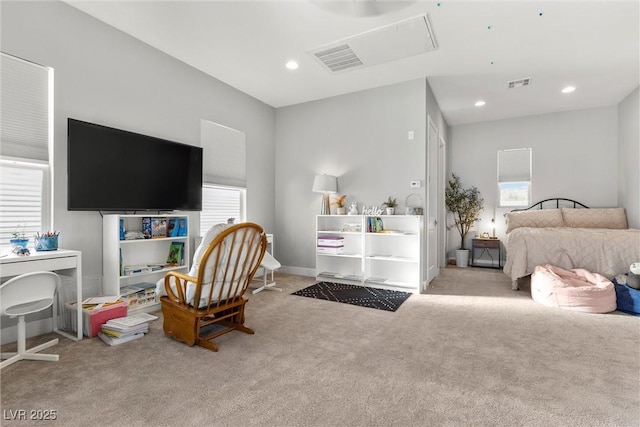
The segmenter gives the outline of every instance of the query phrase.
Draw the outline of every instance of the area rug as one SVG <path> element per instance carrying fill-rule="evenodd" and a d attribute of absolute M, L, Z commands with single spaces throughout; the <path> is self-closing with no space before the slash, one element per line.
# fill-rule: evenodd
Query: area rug
<path fill-rule="evenodd" d="M 315 284 L 295 292 L 291 294 L 295 295 L 344 303 L 359 306 L 366 307 L 395 312 L 400 306 L 411 294 L 406 292 L 389 290 L 331 282 L 319 282 Z"/>

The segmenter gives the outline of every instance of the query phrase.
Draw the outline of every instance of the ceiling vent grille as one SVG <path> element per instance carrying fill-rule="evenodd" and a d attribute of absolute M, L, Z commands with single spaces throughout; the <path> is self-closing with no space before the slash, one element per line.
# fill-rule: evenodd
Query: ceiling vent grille
<path fill-rule="evenodd" d="M 369 66 L 401 59 L 435 50 L 437 47 L 426 14 L 421 15 L 387 25 L 313 49 L 308 52 L 315 58 L 328 70 L 333 73 Z"/>
<path fill-rule="evenodd" d="M 531 78 L 524 78 L 522 79 L 514 80 L 508 82 L 508 88 L 510 89 L 522 87 L 530 85 L 531 81 Z"/>
<path fill-rule="evenodd" d="M 317 59 L 321 61 L 328 69 L 334 72 L 345 70 L 349 68 L 361 66 L 362 62 L 351 48 L 346 44 L 342 44 L 342 45 L 319 51 L 313 53 Z"/>

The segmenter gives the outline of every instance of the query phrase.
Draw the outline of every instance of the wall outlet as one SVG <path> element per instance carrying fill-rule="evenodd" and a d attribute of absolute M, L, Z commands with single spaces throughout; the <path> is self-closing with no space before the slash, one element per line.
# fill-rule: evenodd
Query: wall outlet
<path fill-rule="evenodd" d="M 414 131 L 408 131 L 408 140 L 414 140 Z"/>
<path fill-rule="evenodd" d="M 418 179 L 417 181 L 411 181 L 410 183 L 410 187 L 413 188 L 419 188 L 421 187 L 421 183 Z"/>

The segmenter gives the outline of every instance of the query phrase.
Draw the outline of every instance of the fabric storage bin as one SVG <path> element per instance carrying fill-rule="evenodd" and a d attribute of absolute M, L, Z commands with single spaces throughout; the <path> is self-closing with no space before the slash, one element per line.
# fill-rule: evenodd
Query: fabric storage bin
<path fill-rule="evenodd" d="M 128 304 L 124 301 L 118 300 L 117 302 L 109 304 L 95 305 L 83 308 L 83 335 L 89 337 L 95 337 L 100 332 L 101 326 L 111 319 L 127 316 L 127 310 Z M 77 331 L 77 302 L 69 302 L 67 305 L 71 330 Z"/>

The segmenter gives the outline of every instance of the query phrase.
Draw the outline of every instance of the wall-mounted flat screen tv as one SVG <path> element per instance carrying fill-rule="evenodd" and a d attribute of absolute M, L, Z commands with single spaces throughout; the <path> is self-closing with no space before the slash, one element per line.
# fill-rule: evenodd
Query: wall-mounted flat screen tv
<path fill-rule="evenodd" d="M 68 209 L 90 211 L 164 211 L 179 210 L 198 211 L 202 209 L 202 148 L 68 118 Z"/>

